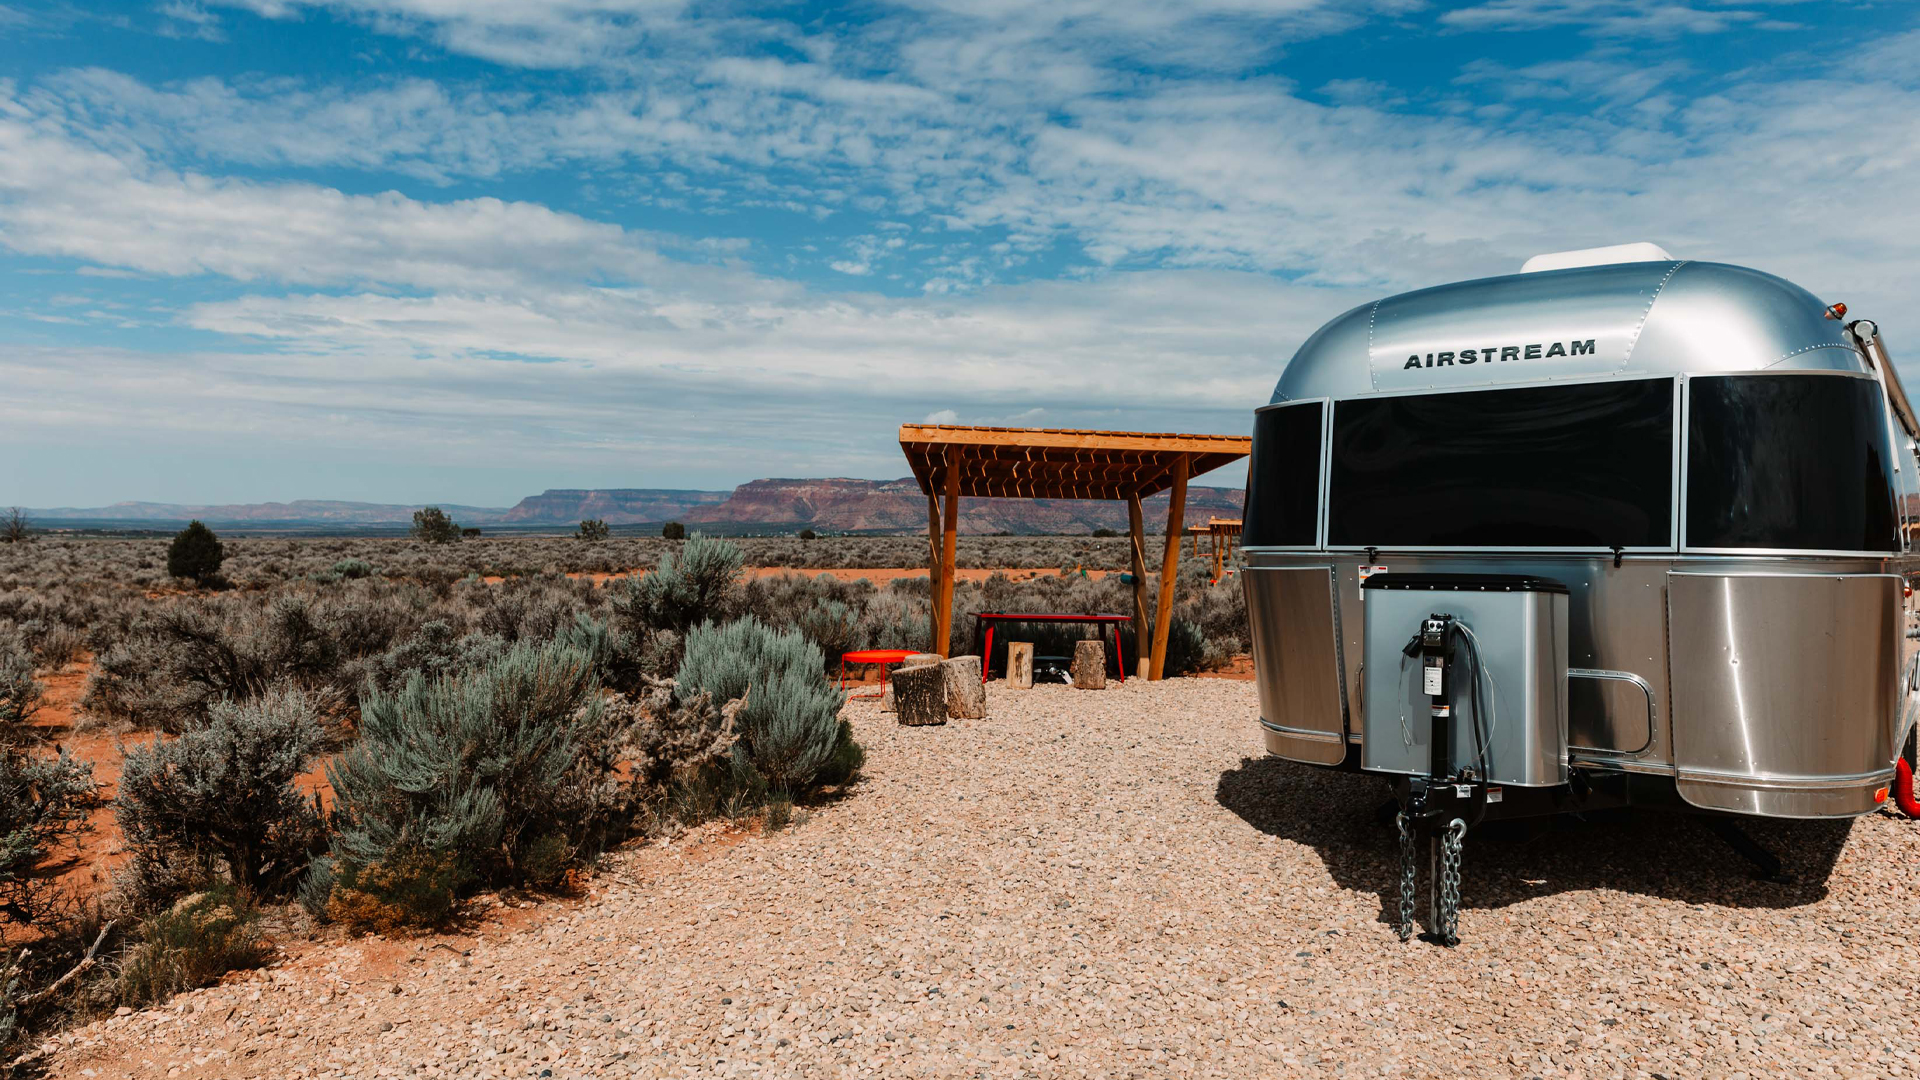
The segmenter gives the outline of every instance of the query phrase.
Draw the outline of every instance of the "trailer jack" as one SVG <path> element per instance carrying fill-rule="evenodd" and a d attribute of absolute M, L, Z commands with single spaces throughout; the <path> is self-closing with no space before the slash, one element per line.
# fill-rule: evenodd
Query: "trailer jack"
<path fill-rule="evenodd" d="M 1737 853 L 1754 866 L 1757 879 L 1775 884 L 1794 884 L 1795 878 L 1785 871 L 1779 858 L 1756 841 L 1734 820 L 1722 817 L 1709 817 L 1704 819 L 1707 827 Z"/>

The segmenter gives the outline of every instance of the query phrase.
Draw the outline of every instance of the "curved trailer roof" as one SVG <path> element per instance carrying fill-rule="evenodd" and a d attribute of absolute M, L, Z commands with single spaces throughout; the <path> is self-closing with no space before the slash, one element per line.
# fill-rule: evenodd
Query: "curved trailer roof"
<path fill-rule="evenodd" d="M 1465 389 L 1594 378 L 1795 369 L 1873 373 L 1841 321 L 1826 317 L 1826 304 L 1798 286 L 1771 274 L 1728 264 L 1663 260 L 1541 271 L 1455 283 L 1392 296 L 1355 308 L 1329 322 L 1308 339 L 1285 367 L 1271 400 L 1342 399 L 1397 391 Z"/>

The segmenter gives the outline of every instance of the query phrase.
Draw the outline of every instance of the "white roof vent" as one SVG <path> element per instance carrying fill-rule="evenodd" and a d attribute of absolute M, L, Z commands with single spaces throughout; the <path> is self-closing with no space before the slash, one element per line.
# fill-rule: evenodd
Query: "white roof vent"
<path fill-rule="evenodd" d="M 1648 242 L 1636 242 L 1624 244 L 1535 255 L 1527 260 L 1520 269 L 1523 273 L 1647 261 L 1674 261 L 1674 257 L 1658 245 Z"/>

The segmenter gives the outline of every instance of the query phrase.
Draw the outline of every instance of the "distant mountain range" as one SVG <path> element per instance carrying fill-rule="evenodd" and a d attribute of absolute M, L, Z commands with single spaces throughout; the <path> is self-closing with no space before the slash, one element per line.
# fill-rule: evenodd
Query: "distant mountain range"
<path fill-rule="evenodd" d="M 583 519 L 599 518 L 613 525 L 653 525 L 671 521 L 714 526 L 713 532 L 770 532 L 809 528 L 825 532 L 895 533 L 924 531 L 927 524 L 925 497 L 912 477 L 891 481 L 829 478 L 756 480 L 729 491 L 666 489 L 554 489 L 523 499 L 511 509 L 438 504 L 461 525 L 532 531 L 573 526 Z M 419 506 L 323 500 L 298 500 L 290 502 L 207 505 L 125 502 L 97 508 L 56 507 L 27 510 L 37 524 L 50 527 L 159 528 L 198 519 L 211 525 L 287 531 L 388 531 L 408 525 Z M 961 499 L 959 530 L 969 534 L 1087 533 L 1097 528 L 1126 529 L 1125 504 L 1101 501 L 980 499 Z M 1244 495 L 1240 489 L 1195 486 L 1189 490 L 1187 521 L 1201 522 L 1211 515 L 1239 517 Z M 1167 494 L 1146 500 L 1149 528 L 1166 517 Z"/>

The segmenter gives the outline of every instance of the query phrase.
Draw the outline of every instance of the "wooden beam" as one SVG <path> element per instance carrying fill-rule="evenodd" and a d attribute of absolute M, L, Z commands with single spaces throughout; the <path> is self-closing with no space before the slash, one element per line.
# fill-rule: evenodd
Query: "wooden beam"
<path fill-rule="evenodd" d="M 1180 554 L 1189 468 L 1188 458 L 1183 454 L 1175 463 L 1155 623 L 1149 680 L 1157 681 L 1164 678 L 1166 653 Z"/>
<path fill-rule="evenodd" d="M 1150 634 L 1146 595 L 1143 512 L 1140 498 L 1136 495 L 1128 499 L 1130 550 L 1130 567 L 1133 578 L 1133 627 L 1135 635 L 1136 674 L 1142 678 L 1148 678 L 1150 667 L 1148 654 Z"/>
<path fill-rule="evenodd" d="M 939 638 L 942 617 L 940 609 L 943 559 L 941 545 L 942 531 L 939 498 L 929 493 L 927 497 L 930 587 L 930 618 L 928 650 L 932 651 Z"/>
<path fill-rule="evenodd" d="M 1039 447 L 1062 449 L 1102 449 L 1158 451 L 1183 454 L 1206 453 L 1245 456 L 1251 452 L 1251 438 L 1247 436 L 1115 432 L 1059 429 L 1009 429 L 953 427 L 907 424 L 900 427 L 899 442 L 956 445 Z"/>
<path fill-rule="evenodd" d="M 940 634 L 933 651 L 944 657 L 949 655 L 951 637 L 952 603 L 956 557 L 958 504 L 961 472 L 963 465 L 960 453 L 954 452 L 949 455 L 945 480 L 944 537 L 940 587 L 941 599 Z"/>

